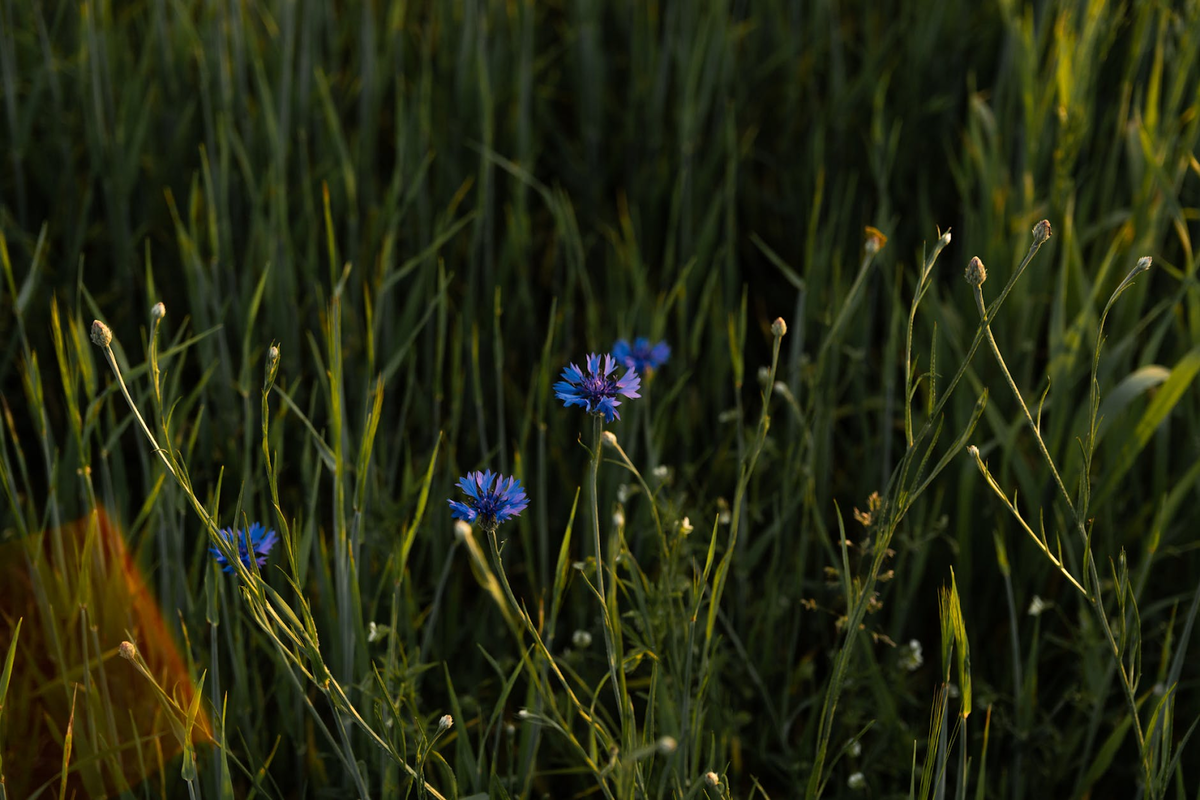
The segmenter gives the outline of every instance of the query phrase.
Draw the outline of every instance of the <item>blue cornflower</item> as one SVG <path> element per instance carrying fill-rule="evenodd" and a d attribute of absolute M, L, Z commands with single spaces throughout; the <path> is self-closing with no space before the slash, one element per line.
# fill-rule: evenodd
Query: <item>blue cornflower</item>
<path fill-rule="evenodd" d="M 259 567 L 265 565 L 269 552 L 278 541 L 278 535 L 272 530 L 268 530 L 262 523 L 254 522 L 246 532 L 227 528 L 220 531 L 222 538 L 232 546 L 235 541 L 239 558 L 246 567 L 250 567 L 251 551 Z M 217 547 L 210 547 L 210 552 L 226 574 L 233 572 L 234 567 Z"/>
<path fill-rule="evenodd" d="M 458 485 L 467 496 L 466 502 L 448 500 L 453 517 L 470 523 L 478 521 L 485 530 L 493 530 L 500 524 L 516 516 L 528 506 L 528 500 L 519 480 L 514 477 L 506 478 L 489 470 L 485 472 L 471 472 L 459 480 Z"/>
<path fill-rule="evenodd" d="M 620 363 L 642 375 L 657 369 L 667 362 L 670 356 L 670 348 L 666 341 L 661 341 L 652 346 L 648 338 L 644 337 L 637 337 L 631 347 L 627 339 L 620 339 L 613 346 L 612 355 Z"/>
<path fill-rule="evenodd" d="M 603 415 L 607 422 L 620 418 L 617 408 L 621 403 L 616 396 L 621 395 L 631 398 L 639 398 L 640 378 L 634 369 L 629 369 L 619 380 L 611 376 L 618 366 L 612 355 L 592 355 L 587 356 L 586 373 L 573 363 L 563 370 L 562 380 L 554 384 L 555 396 L 563 401 L 566 407 L 577 405 L 584 408 L 590 414 Z"/>

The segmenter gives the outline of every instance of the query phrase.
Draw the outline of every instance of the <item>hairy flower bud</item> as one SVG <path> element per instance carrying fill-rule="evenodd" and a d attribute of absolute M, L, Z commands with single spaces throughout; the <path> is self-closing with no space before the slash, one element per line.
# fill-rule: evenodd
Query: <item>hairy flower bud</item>
<path fill-rule="evenodd" d="M 94 320 L 91 329 L 91 339 L 94 344 L 101 347 L 109 347 L 113 337 L 111 330 L 106 324 L 99 320 Z"/>
<path fill-rule="evenodd" d="M 718 787 L 720 784 L 720 777 L 714 772 L 711 771 L 706 773 L 705 777 L 705 781 L 708 786 L 714 788 Z"/>
<path fill-rule="evenodd" d="M 773 336 L 777 338 L 782 338 L 787 332 L 787 326 L 782 317 L 778 317 L 772 324 L 771 329 Z"/>
<path fill-rule="evenodd" d="M 975 287 L 979 287 L 986 281 L 987 275 L 983 262 L 976 256 L 971 259 L 964 273 L 964 277 L 969 284 Z"/>
<path fill-rule="evenodd" d="M 451 715 L 447 714 L 440 718 L 438 726 L 438 732 L 440 733 L 450 729 L 453 725 L 453 719 Z"/>
<path fill-rule="evenodd" d="M 129 641 L 122 641 L 118 648 L 120 656 L 132 662 L 135 659 L 137 652 L 135 645 Z"/>
<path fill-rule="evenodd" d="M 1148 256 L 1140 258 L 1136 264 L 1136 270 L 1139 272 L 1143 272 L 1151 268 L 1152 262 L 1152 258 Z"/>
<path fill-rule="evenodd" d="M 1049 239 L 1052 234 L 1051 225 L 1048 220 L 1043 219 L 1035 225 L 1032 231 L 1035 244 L 1040 245 Z"/>
<path fill-rule="evenodd" d="M 161 301 L 156 303 L 152 306 L 151 313 L 152 320 L 156 323 L 162 320 L 165 316 L 165 305 Z"/>

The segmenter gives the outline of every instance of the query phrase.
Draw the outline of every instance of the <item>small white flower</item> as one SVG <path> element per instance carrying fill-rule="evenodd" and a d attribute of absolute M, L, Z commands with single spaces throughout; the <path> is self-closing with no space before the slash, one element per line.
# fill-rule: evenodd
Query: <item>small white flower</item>
<path fill-rule="evenodd" d="M 961 692 L 957 684 L 953 683 L 949 683 L 947 686 L 947 693 L 948 697 L 952 699 L 956 699 L 961 696 Z"/>
<path fill-rule="evenodd" d="M 1034 595 L 1027 610 L 1029 616 L 1037 617 L 1052 606 L 1052 603 L 1043 600 L 1040 596 Z"/>
<path fill-rule="evenodd" d="M 705 774 L 705 781 L 708 786 L 714 788 L 720 786 L 720 777 L 714 772 L 710 771 Z"/>
<path fill-rule="evenodd" d="M 671 755 L 677 748 L 677 742 L 672 736 L 663 736 L 658 740 L 657 745 L 658 752 L 663 755 Z"/>
<path fill-rule="evenodd" d="M 655 478 L 660 481 L 666 481 L 670 476 L 670 468 L 665 465 L 659 465 L 652 470 L 652 473 Z"/>
<path fill-rule="evenodd" d="M 849 743 L 847 752 L 852 757 L 857 757 L 861 755 L 862 749 L 861 744 L 857 739 Z"/>
<path fill-rule="evenodd" d="M 377 625 L 373 620 L 368 625 L 368 642 L 373 643 L 380 638 L 379 631 Z"/>
<path fill-rule="evenodd" d="M 610 431 L 605 430 L 601 435 L 603 443 L 611 447 L 616 447 L 618 443 L 617 437 Z"/>
<path fill-rule="evenodd" d="M 763 386 L 766 386 L 770 379 L 770 367 L 762 366 L 758 368 L 757 375 L 758 383 Z"/>
<path fill-rule="evenodd" d="M 572 643 L 576 648 L 585 649 L 591 645 L 592 641 L 592 635 L 586 630 L 579 629 L 575 631 L 572 636 Z"/>
<path fill-rule="evenodd" d="M 898 662 L 901 667 L 907 671 L 912 672 L 920 668 L 924 664 L 922 644 L 917 640 L 913 638 L 906 646 L 902 646 L 900 650 Z"/>
<path fill-rule="evenodd" d="M 447 714 L 440 718 L 438 726 L 438 732 L 440 733 L 450 729 L 453 725 L 453 719 L 451 715 Z"/>
<path fill-rule="evenodd" d="M 622 508 L 618 507 L 614 512 L 612 517 L 613 525 L 619 528 L 623 528 L 626 522 L 624 513 Z"/>
<path fill-rule="evenodd" d="M 526 720 L 531 718 L 532 714 L 525 708 L 521 708 L 517 713 L 517 717 L 522 720 Z"/>
<path fill-rule="evenodd" d="M 619 502 L 623 504 L 629 499 L 630 493 L 630 487 L 626 484 L 619 484 L 617 491 L 617 498 Z"/>
<path fill-rule="evenodd" d="M 863 790 L 866 786 L 866 779 L 862 772 L 855 772 L 847 779 L 847 786 L 853 790 Z"/>
<path fill-rule="evenodd" d="M 689 518 L 685 516 L 680 523 L 680 532 L 686 536 L 693 532 L 694 528 L 690 522 Z"/>

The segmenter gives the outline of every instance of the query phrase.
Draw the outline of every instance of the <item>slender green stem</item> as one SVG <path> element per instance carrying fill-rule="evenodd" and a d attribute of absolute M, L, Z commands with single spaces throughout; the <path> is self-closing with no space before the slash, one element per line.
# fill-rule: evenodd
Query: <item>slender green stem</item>
<path fill-rule="evenodd" d="M 598 474 L 601 460 L 602 446 L 603 418 L 596 414 L 593 418 L 593 429 L 591 461 L 589 477 L 590 497 L 591 501 L 593 542 L 597 571 L 597 591 L 607 612 L 607 596 L 605 590 L 602 548 L 600 534 L 598 487 Z"/>
<path fill-rule="evenodd" d="M 973 287 L 975 300 L 985 335 L 994 357 L 1012 393 L 1023 413 L 1043 458 L 1050 470 L 1057 486 L 1071 513 L 1079 533 L 1085 544 L 1084 560 L 1093 591 L 1087 594 L 1119 668 L 1122 679 L 1121 683 L 1132 720 L 1139 752 L 1145 772 L 1148 786 L 1150 782 L 1150 766 L 1147 755 L 1145 741 L 1137 710 L 1137 703 L 1129 677 L 1121 658 L 1120 651 L 1103 607 L 1102 599 L 1099 593 L 1100 581 L 1094 560 L 1086 550 L 1090 549 L 1090 537 L 1062 480 L 1032 415 L 1006 364 L 990 329 L 990 323 L 980 284 Z"/>

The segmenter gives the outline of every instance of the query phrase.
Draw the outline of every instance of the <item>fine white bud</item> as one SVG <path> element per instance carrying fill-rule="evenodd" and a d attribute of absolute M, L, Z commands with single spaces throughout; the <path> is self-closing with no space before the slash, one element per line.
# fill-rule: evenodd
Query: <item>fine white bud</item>
<path fill-rule="evenodd" d="M 453 726 L 453 719 L 451 715 L 447 714 L 440 718 L 438 728 L 439 734 L 449 729 Z"/>
<path fill-rule="evenodd" d="M 658 752 L 663 755 L 671 755 L 677 748 L 677 742 L 672 736 L 663 736 L 658 740 L 657 745 Z"/>
<path fill-rule="evenodd" d="M 778 317 L 772 324 L 771 329 L 773 336 L 777 338 L 782 338 L 787 332 L 787 326 L 782 317 Z"/>
<path fill-rule="evenodd" d="M 157 322 L 165 317 L 165 305 L 160 301 L 153 306 L 151 310 L 151 316 L 153 321 Z"/>
<path fill-rule="evenodd" d="M 454 524 L 454 532 L 457 539 L 463 542 L 471 537 L 471 526 L 463 520 L 456 520 Z"/>
<path fill-rule="evenodd" d="M 613 432 L 605 430 L 601 436 L 604 444 L 615 448 L 618 444 L 617 438 Z"/>
<path fill-rule="evenodd" d="M 708 786 L 714 788 L 718 787 L 720 784 L 720 777 L 714 772 L 710 771 L 705 774 L 705 781 Z"/>
<path fill-rule="evenodd" d="M 576 648 L 585 649 L 591 645 L 593 639 L 591 633 L 585 630 L 579 629 L 572 634 L 572 643 Z"/>
<path fill-rule="evenodd" d="M 689 518 L 685 516 L 680 522 L 680 532 L 686 536 L 693 532 L 694 528 Z"/>
<path fill-rule="evenodd" d="M 122 641 L 119 647 L 119 652 L 120 656 L 132 662 L 134 660 L 137 653 L 137 649 L 133 643 L 129 641 Z"/>
<path fill-rule="evenodd" d="M 847 779 L 847 786 L 853 790 L 861 790 L 865 788 L 866 784 L 865 776 L 860 772 L 855 772 Z"/>

